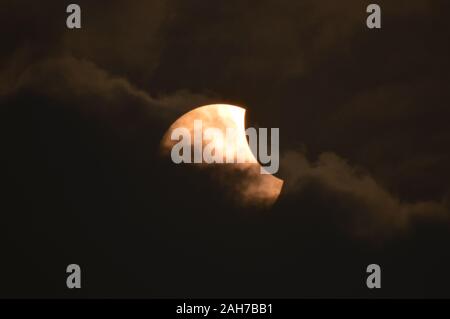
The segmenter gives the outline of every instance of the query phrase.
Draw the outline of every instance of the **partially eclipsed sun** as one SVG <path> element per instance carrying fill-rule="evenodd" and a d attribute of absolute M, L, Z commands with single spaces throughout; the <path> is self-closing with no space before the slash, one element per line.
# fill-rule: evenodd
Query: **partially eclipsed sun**
<path fill-rule="evenodd" d="M 179 141 L 173 139 L 172 133 L 179 128 L 189 131 L 190 135 L 194 137 L 189 142 L 191 146 L 195 146 L 207 144 L 207 148 L 212 146 L 223 158 L 223 164 L 216 164 L 224 168 L 226 173 L 220 178 L 220 182 L 225 183 L 227 187 L 241 204 L 248 205 L 272 205 L 280 194 L 284 182 L 271 174 L 260 174 L 264 170 L 258 162 L 249 145 L 247 140 L 245 126 L 245 109 L 237 106 L 224 104 L 214 104 L 199 107 L 183 115 L 172 124 L 162 140 L 161 144 L 164 154 L 168 155 Z M 195 136 L 195 125 L 201 120 L 203 132 L 200 137 Z M 225 134 L 206 134 L 208 129 L 219 130 Z M 228 138 L 227 130 L 234 132 L 234 138 Z M 201 167 L 210 164 L 194 161 Z M 195 141 L 197 137 L 201 141 Z M 235 162 L 239 158 L 238 164 Z"/>

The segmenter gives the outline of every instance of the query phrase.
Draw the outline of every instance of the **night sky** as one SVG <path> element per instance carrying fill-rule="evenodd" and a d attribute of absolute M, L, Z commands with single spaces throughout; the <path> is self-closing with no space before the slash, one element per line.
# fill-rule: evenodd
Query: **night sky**
<path fill-rule="evenodd" d="M 0 21 L 0 297 L 288 297 L 450 297 L 450 124 L 450 4 L 445 0 L 375 1 L 382 7 L 382 29 L 366 28 L 366 6 L 374 1 L 346 0 L 317 0 L 207 1 L 201 0 L 135 1 L 41 1 L 1 0 Z M 281 196 L 273 207 L 240 207 L 217 177 L 233 184 L 233 176 L 224 175 L 220 166 L 202 168 L 175 164 L 160 154 L 160 142 L 170 125 L 184 113 L 199 106 L 214 103 L 236 104 L 247 109 L 246 126 L 280 129 L 280 171 L 275 175 L 285 181 Z M 82 28 L 71 30 L 66 27 L 66 5 L 77 2 L 82 8 Z M 82 270 L 82 289 L 70 290 L 66 287 L 66 265 L 79 264 Z M 366 287 L 366 265 L 379 264 L 382 270 L 382 289 L 371 290 Z"/>

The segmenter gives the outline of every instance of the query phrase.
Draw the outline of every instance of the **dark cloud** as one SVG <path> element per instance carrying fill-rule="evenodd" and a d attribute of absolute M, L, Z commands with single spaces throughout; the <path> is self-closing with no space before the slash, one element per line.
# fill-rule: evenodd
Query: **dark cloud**
<path fill-rule="evenodd" d="M 165 44 L 165 36 L 166 26 L 172 15 L 173 6 L 171 1 L 156 0 L 158 1 L 136 1 L 124 5 L 124 1 L 110 1 L 107 6 L 99 3 L 93 5 L 87 1 L 78 3 L 84 8 L 83 15 L 83 32 L 65 32 L 61 40 L 63 48 L 72 55 L 86 59 L 115 74 L 132 79 L 134 83 L 151 90 L 147 83 L 160 59 L 161 52 Z"/>
<path fill-rule="evenodd" d="M 283 159 L 286 179 L 286 194 L 290 197 L 302 197 L 301 193 L 312 187 L 330 201 L 330 207 L 343 207 L 346 213 L 337 218 L 337 222 L 345 227 L 347 231 L 358 237 L 367 238 L 378 241 L 406 232 L 417 219 L 426 219 L 447 223 L 450 216 L 450 211 L 445 203 L 445 199 L 439 202 L 430 201 L 414 202 L 406 202 L 390 193 L 385 189 L 371 176 L 361 168 L 350 166 L 347 161 L 333 153 L 322 153 L 316 163 L 312 163 L 300 152 L 288 152 Z"/>
<path fill-rule="evenodd" d="M 7 16 L 6 23 L 12 29 L 17 29 L 21 23 L 27 26 L 29 31 L 14 35 L 14 46 L 3 46 L 4 58 L 2 59 L 0 81 L 1 86 L 0 94 L 4 95 L 11 94 L 20 89 L 32 87 L 36 91 L 61 98 L 71 99 L 81 95 L 105 98 L 110 102 L 121 96 L 128 95 L 138 103 L 148 104 L 162 113 L 173 112 L 173 116 L 209 99 L 200 93 L 194 94 L 181 87 L 168 93 L 156 91 L 148 88 L 141 79 L 148 79 L 159 62 L 159 55 L 164 42 L 161 33 L 169 15 L 168 2 L 162 1 L 145 2 L 139 1 L 125 6 L 119 1 L 113 1 L 106 7 L 100 4 L 89 4 L 81 2 L 83 22 L 83 30 L 70 32 L 65 27 L 64 14 L 54 14 L 59 10 L 65 13 L 65 3 L 33 4 L 26 2 L 8 2 L 2 9 L 2 16 Z M 23 7 L 28 7 L 19 20 L 14 18 Z M 158 96 L 158 100 L 150 95 Z M 150 12 L 151 19 L 147 18 Z"/>
<path fill-rule="evenodd" d="M 16 81 L 10 81 L 9 91 L 3 91 L 3 95 L 14 94 L 24 89 L 31 90 L 49 97 L 71 102 L 75 100 L 85 98 L 102 99 L 101 109 L 105 112 L 109 111 L 107 104 L 114 105 L 120 104 L 120 107 L 129 107 L 144 106 L 149 113 L 158 114 L 165 118 L 168 114 L 176 115 L 199 103 L 205 103 L 209 98 L 196 94 L 192 94 L 185 90 L 181 90 L 169 95 L 153 98 L 146 92 L 136 87 L 125 78 L 112 75 L 99 67 L 89 60 L 77 59 L 72 56 L 63 56 L 56 58 L 43 60 L 30 65 L 26 70 L 16 77 Z M 81 104 L 80 107 L 87 108 L 91 106 Z"/>
<path fill-rule="evenodd" d="M 389 269 L 386 275 L 390 284 L 382 296 L 447 296 L 449 253 L 440 246 L 448 244 L 449 160 L 449 53 L 448 3 L 444 1 L 378 1 L 383 10 L 383 30 L 369 31 L 365 26 L 367 1 L 261 1 L 254 3 L 227 1 L 219 4 L 211 1 L 110 1 L 106 3 L 80 0 L 83 14 L 82 30 L 66 30 L 66 0 L 32 4 L 28 1 L 3 1 L 0 12 L 4 34 L 0 48 L 0 127 L 2 182 L 8 190 L 2 194 L 2 246 L 5 257 L 1 273 L 22 274 L 4 283 L 1 294 L 23 296 L 45 296 L 61 296 L 61 282 L 55 277 L 69 260 L 79 259 L 89 267 L 91 283 L 87 291 L 95 296 L 286 296 L 371 296 L 360 283 L 364 267 L 375 260 Z M 272 210 L 237 209 L 211 179 L 217 172 L 176 166 L 159 156 L 159 143 L 170 124 L 190 108 L 210 103 L 234 103 L 247 107 L 247 124 L 280 128 L 280 150 L 284 155 L 279 174 L 286 181 L 282 196 Z M 408 282 L 409 278 L 426 278 L 421 282 Z M 37 272 L 28 272 L 31 259 Z"/>

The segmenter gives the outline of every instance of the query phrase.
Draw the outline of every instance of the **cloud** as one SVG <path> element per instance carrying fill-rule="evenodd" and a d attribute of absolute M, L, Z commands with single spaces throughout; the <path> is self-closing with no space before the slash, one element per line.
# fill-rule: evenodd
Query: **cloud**
<path fill-rule="evenodd" d="M 122 107 L 132 107 L 132 103 L 142 106 L 146 106 L 149 112 L 163 116 L 170 116 L 208 101 L 208 97 L 198 94 L 193 94 L 186 90 L 180 90 L 173 93 L 154 98 L 144 91 L 131 84 L 126 78 L 112 75 L 89 60 L 79 59 L 72 56 L 63 56 L 39 61 L 29 66 L 19 75 L 14 75 L 15 81 L 9 81 L 10 87 L 4 87 L 3 95 L 14 94 L 24 89 L 31 90 L 49 97 L 72 102 L 76 99 L 101 99 L 103 103 L 102 107 L 108 104 L 114 105 L 125 103 Z M 87 107 L 81 103 L 79 107 Z"/>
<path fill-rule="evenodd" d="M 377 239 L 389 237 L 397 233 L 402 233 L 408 230 L 415 220 L 449 220 L 449 211 L 444 200 L 442 202 L 430 201 L 405 202 L 385 189 L 369 174 L 360 168 L 351 166 L 346 160 L 333 153 L 328 152 L 320 154 L 316 163 L 310 162 L 303 153 L 291 151 L 284 155 L 283 162 L 285 183 L 287 196 L 293 198 L 312 188 L 323 196 L 319 197 L 328 204 L 333 212 L 341 212 L 342 207 L 344 212 L 341 216 L 335 216 L 336 220 L 344 225 L 345 230 L 356 236 Z"/>
<path fill-rule="evenodd" d="M 246 79 L 255 75 L 270 80 L 270 84 L 280 84 L 292 77 L 308 75 L 320 64 L 338 54 L 349 51 L 357 35 L 369 36 L 365 23 L 367 17 L 366 8 L 370 3 L 357 0 L 336 1 L 332 0 L 318 1 L 310 0 L 293 2 L 288 0 L 275 1 L 265 0 L 252 5 L 241 1 L 229 1 L 219 6 L 206 2 L 189 3 L 182 1 L 176 3 L 175 7 L 179 12 L 167 32 L 168 36 L 178 36 L 168 48 L 182 50 L 183 54 L 180 58 L 179 64 L 185 61 L 193 63 L 185 66 L 187 70 L 194 66 L 207 76 L 208 74 L 204 68 L 212 67 L 220 71 L 221 77 L 228 81 L 233 78 L 241 79 L 240 83 L 245 83 Z M 380 1 L 385 17 L 395 18 L 419 16 L 428 16 L 432 4 L 425 0 L 415 0 L 411 1 Z M 197 12 L 209 12 L 201 19 L 197 19 Z M 215 77 L 213 84 L 221 79 Z M 189 34 L 183 31 L 190 29 Z"/>
<path fill-rule="evenodd" d="M 148 1 L 110 1 L 107 6 L 89 1 L 80 1 L 83 17 L 83 26 L 81 30 L 63 33 L 61 40 L 61 47 L 69 54 L 86 59 L 111 72 L 132 79 L 133 83 L 143 86 L 148 85 L 148 82 L 159 63 L 160 57 L 165 44 L 166 25 L 171 16 L 172 8 L 171 2 L 162 0 Z"/>
<path fill-rule="evenodd" d="M 295 2 L 284 0 L 279 2 L 265 1 L 250 5 L 240 1 L 229 1 L 218 6 L 207 2 L 163 1 L 112 2 L 108 7 L 92 2 L 81 2 L 83 13 L 83 29 L 68 32 L 64 24 L 64 4 L 30 4 L 24 1 L 9 1 L 1 8 L 7 29 L 27 31 L 7 34 L 8 45 L 1 47 L 0 95 L 16 94 L 23 90 L 31 90 L 59 101 L 61 105 L 99 111 L 105 117 L 117 110 L 145 110 L 159 119 L 145 119 L 147 125 L 165 125 L 193 107 L 214 102 L 240 102 L 249 107 L 249 114 L 268 120 L 261 126 L 281 128 L 282 144 L 288 147 L 299 143 L 299 138 L 317 153 L 324 149 L 330 149 L 371 169 L 376 178 L 360 173 L 336 155 L 322 154 L 317 163 L 311 163 L 299 152 L 297 160 L 288 160 L 286 169 L 292 174 L 294 187 L 299 193 L 305 180 L 337 196 L 337 200 L 352 211 L 352 205 L 359 205 L 361 224 L 370 224 L 366 232 L 375 233 L 380 229 L 406 229 L 413 218 L 427 211 L 437 212 L 424 215 L 440 215 L 441 204 L 434 196 L 425 193 L 425 189 L 439 197 L 449 189 L 446 174 L 448 132 L 445 128 L 447 91 L 442 78 L 436 78 L 435 72 L 444 73 L 448 52 L 443 45 L 433 44 L 435 60 L 426 62 L 429 68 L 420 68 L 420 63 L 429 57 L 430 47 L 424 39 L 443 31 L 425 24 L 406 28 L 408 20 L 439 17 L 435 7 L 438 2 L 419 0 L 412 1 L 380 2 L 388 31 L 375 36 L 365 28 L 366 4 L 356 0 L 319 2 L 310 0 Z M 410 185 L 418 185 L 416 190 L 410 191 Z M 199 11 L 208 13 L 199 18 Z M 120 122 L 122 113 L 116 112 Z M 220 100 L 224 95 L 229 101 Z"/>
<path fill-rule="evenodd" d="M 75 102 L 81 99 L 86 103 L 90 99 L 102 99 L 100 105 L 107 103 L 117 105 L 122 103 L 122 107 L 132 107 L 133 103 L 146 106 L 150 112 L 166 117 L 174 117 L 187 110 L 211 100 L 211 93 L 195 92 L 179 87 L 168 90 L 157 89 L 150 81 L 158 65 L 166 39 L 165 32 L 167 24 L 173 17 L 170 2 L 160 0 L 154 1 L 134 1 L 130 3 L 118 0 L 111 1 L 106 9 L 104 5 L 81 0 L 78 4 L 82 7 L 82 30 L 67 30 L 64 19 L 66 15 L 64 3 L 32 4 L 20 1 L 9 1 L 0 9 L 8 29 L 23 29 L 23 24 L 28 26 L 25 31 L 8 35 L 7 41 L 13 45 L 0 47 L 0 96 L 16 94 L 23 89 L 31 90 L 65 102 Z M 83 102 L 78 105 L 83 108 Z"/>
<path fill-rule="evenodd" d="M 37 63 L 28 68 L 20 77 L 16 85 L 16 89 L 25 88 L 31 88 L 54 97 L 63 97 L 69 93 L 72 97 L 92 95 L 97 95 L 109 100 L 113 100 L 125 94 L 138 100 L 144 103 L 152 103 L 153 99 L 145 92 L 138 89 L 129 83 L 125 78 L 113 76 L 98 67 L 92 61 L 77 59 L 71 56 L 65 56 L 57 58 L 46 60 Z"/>

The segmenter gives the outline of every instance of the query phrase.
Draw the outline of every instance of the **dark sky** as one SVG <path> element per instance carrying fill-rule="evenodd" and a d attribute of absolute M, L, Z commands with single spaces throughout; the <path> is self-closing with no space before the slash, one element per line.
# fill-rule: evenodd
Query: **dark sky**
<path fill-rule="evenodd" d="M 365 26 L 367 1 L 349 0 L 248 1 L 77 1 L 82 9 L 82 30 L 66 29 L 66 1 L 1 1 L 0 90 L 0 226 L 0 297 L 450 297 L 450 210 L 449 206 L 450 116 L 450 29 L 448 0 L 376 1 L 382 8 L 382 30 L 370 30 Z M 237 207 L 216 178 L 221 168 L 201 169 L 175 165 L 159 153 L 160 141 L 167 129 L 182 113 L 208 103 L 233 103 L 247 108 L 247 126 L 280 127 L 281 168 L 277 176 L 286 182 L 278 202 L 270 209 Z M 67 264 L 79 263 L 83 272 L 83 290 L 69 291 L 65 286 Z M 376 263 L 382 267 L 382 289 L 372 292 L 365 286 L 367 264 Z"/>

